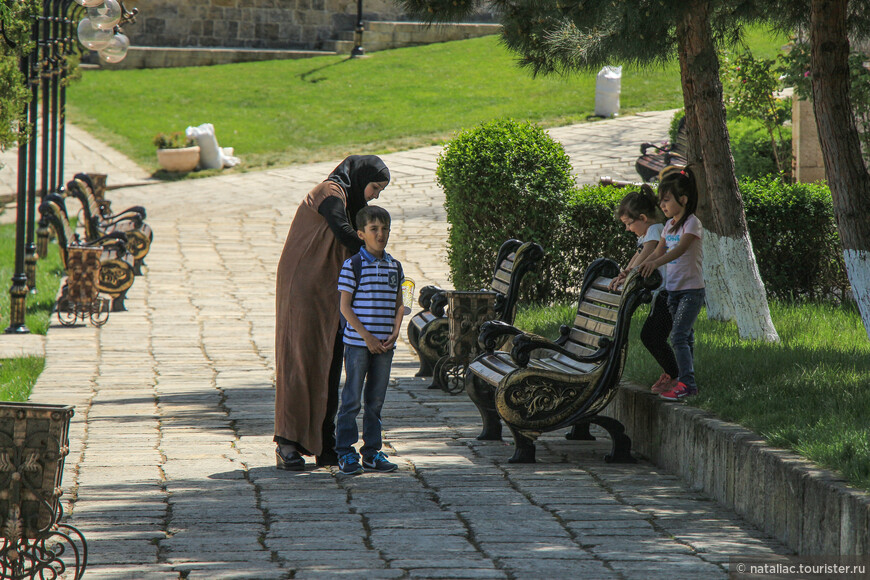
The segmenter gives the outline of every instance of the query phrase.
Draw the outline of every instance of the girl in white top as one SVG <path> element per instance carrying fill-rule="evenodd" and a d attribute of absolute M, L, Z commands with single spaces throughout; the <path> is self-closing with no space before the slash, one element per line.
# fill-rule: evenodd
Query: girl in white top
<path fill-rule="evenodd" d="M 610 284 L 610 290 L 616 290 L 621 286 L 630 271 L 645 261 L 656 249 L 660 244 L 663 228 L 663 216 L 657 207 L 656 194 L 649 185 L 644 184 L 639 192 L 631 192 L 622 198 L 613 215 L 624 224 L 626 229 L 637 236 L 637 251 L 626 266 Z M 643 344 L 661 367 L 663 372 L 657 381 L 652 385 L 651 390 L 656 393 L 669 392 L 675 385 L 679 370 L 674 353 L 667 340 L 672 328 L 672 318 L 667 306 L 667 292 L 660 289 L 655 292 L 649 314 L 641 330 L 640 336 Z M 660 272 L 664 280 L 666 275 L 665 267 L 660 267 Z"/>
<path fill-rule="evenodd" d="M 675 387 L 659 395 L 666 400 L 677 400 L 697 393 L 698 389 L 695 381 L 693 352 L 694 342 L 694 323 L 704 303 L 705 294 L 702 265 L 703 259 L 702 241 L 703 227 L 694 213 L 697 207 L 698 195 L 694 174 L 690 167 L 682 168 L 669 167 L 662 173 L 658 190 L 660 207 L 669 220 L 666 224 L 658 247 L 639 267 L 640 274 L 647 276 L 656 268 L 667 265 L 666 288 L 668 295 L 668 305 L 673 321 L 670 338 L 679 369 L 679 377 Z"/>

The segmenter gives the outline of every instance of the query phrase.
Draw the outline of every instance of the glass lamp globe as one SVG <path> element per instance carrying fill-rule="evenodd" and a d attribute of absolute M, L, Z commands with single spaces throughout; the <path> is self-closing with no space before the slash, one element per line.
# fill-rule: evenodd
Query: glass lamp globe
<path fill-rule="evenodd" d="M 102 60 L 108 63 L 117 63 L 121 61 L 126 57 L 130 44 L 129 38 L 121 32 L 115 34 L 105 47 L 98 52 Z"/>
<path fill-rule="evenodd" d="M 100 29 L 111 30 L 119 23 L 122 15 L 122 10 L 120 5 L 117 0 L 106 0 L 100 5 L 88 8 L 87 13 L 90 20 L 93 26 Z"/>
<path fill-rule="evenodd" d="M 87 48 L 91 50 L 100 50 L 107 45 L 113 36 L 113 30 L 101 30 L 94 27 L 88 18 L 83 18 L 79 24 L 77 30 L 79 41 Z"/>
<path fill-rule="evenodd" d="M 101 5 L 106 0 L 75 0 L 78 4 L 86 8 L 95 7 Z"/>

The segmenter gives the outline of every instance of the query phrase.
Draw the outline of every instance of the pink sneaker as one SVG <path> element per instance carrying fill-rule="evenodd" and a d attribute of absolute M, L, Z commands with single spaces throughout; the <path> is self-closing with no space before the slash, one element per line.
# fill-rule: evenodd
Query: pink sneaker
<path fill-rule="evenodd" d="M 666 373 L 662 373 L 658 380 L 651 386 L 650 390 L 654 393 L 659 394 L 671 390 L 675 386 L 676 382 L 670 375 Z"/>
<path fill-rule="evenodd" d="M 672 401 L 677 401 L 687 396 L 697 394 L 697 389 L 693 392 L 688 386 L 681 382 L 677 382 L 675 386 L 670 390 L 659 395 L 661 399 Z"/>

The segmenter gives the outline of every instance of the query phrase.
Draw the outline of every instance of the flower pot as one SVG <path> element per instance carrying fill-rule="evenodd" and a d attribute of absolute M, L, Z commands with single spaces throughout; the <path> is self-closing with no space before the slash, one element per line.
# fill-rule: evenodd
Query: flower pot
<path fill-rule="evenodd" d="M 188 172 L 194 170 L 199 163 L 200 149 L 198 145 L 193 147 L 170 149 L 158 149 L 157 154 L 158 162 L 161 168 L 170 172 Z"/>

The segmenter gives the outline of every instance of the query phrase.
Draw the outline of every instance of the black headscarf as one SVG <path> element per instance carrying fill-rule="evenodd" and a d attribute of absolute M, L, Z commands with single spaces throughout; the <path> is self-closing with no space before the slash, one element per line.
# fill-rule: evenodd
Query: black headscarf
<path fill-rule="evenodd" d="M 372 182 L 390 182 L 390 172 L 386 165 L 377 155 L 351 155 L 344 159 L 332 172 L 327 179 L 338 184 L 346 191 L 348 200 L 347 205 L 348 212 L 352 225 L 356 228 L 355 218 L 358 211 L 367 204 L 364 195 L 365 187 Z"/>

